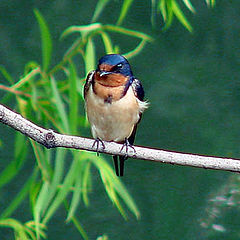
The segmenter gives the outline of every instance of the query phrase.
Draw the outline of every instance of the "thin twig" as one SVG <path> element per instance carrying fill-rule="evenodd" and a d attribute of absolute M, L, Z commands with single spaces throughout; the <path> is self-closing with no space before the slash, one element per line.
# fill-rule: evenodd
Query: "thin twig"
<path fill-rule="evenodd" d="M 82 137 L 59 134 L 50 129 L 45 129 L 38 126 L 28 120 L 24 118 L 19 114 L 7 108 L 0 104 L 0 122 L 1 122 L 11 127 L 41 144 L 48 148 L 53 148 L 60 147 L 78 149 L 92 151 L 96 151 L 95 147 L 93 147 L 94 141 L 93 139 L 84 138 Z M 127 153 L 129 157 L 158 162 L 165 163 L 196 167 L 200 168 L 220 170 L 236 172 L 240 172 L 240 160 L 236 159 L 213 157 L 182 153 L 168 151 L 144 147 L 134 146 L 135 151 L 132 150 Z M 98 149 L 98 152 L 103 153 L 114 155 L 123 155 L 127 154 L 123 151 L 121 151 L 123 145 L 112 142 L 104 142 L 105 148 L 103 149 Z"/>

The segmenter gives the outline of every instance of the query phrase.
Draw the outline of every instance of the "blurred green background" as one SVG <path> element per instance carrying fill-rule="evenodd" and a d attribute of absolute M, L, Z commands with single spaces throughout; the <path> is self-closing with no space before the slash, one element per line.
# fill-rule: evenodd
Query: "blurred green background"
<path fill-rule="evenodd" d="M 183 7 L 184 12 L 194 28 L 192 35 L 176 19 L 171 28 L 164 32 L 160 28 L 164 25 L 159 14 L 153 27 L 151 23 L 151 1 L 135 1 L 122 25 L 128 28 L 144 32 L 154 37 L 155 41 L 147 45 L 141 53 L 130 60 L 135 76 L 141 80 L 145 88 L 146 98 L 151 104 L 149 109 L 145 112 L 137 134 L 136 144 L 146 146 L 182 152 L 225 157 L 239 158 L 240 104 L 239 58 L 240 52 L 240 10 L 239 1 L 216 1 L 216 6 L 210 10 L 204 1 L 196 0 L 192 2 L 197 12 L 193 14 Z M 129 213 L 130 219 L 126 222 L 109 200 L 102 186 L 98 182 L 99 175 L 94 172 L 93 191 L 90 196 L 90 206 L 87 208 L 81 205 L 78 211 L 80 220 L 90 239 L 95 239 L 100 235 L 106 234 L 111 239 L 240 239 L 238 199 L 239 180 L 238 174 L 219 171 L 183 167 L 130 159 L 126 163 L 126 172 L 122 180 L 135 200 L 141 212 L 141 219 L 137 220 Z M 68 26 L 89 24 L 97 1 L 72 1 L 66 0 L 44 1 L 14 1 L 0 0 L 0 65 L 4 65 L 17 80 L 21 77 L 25 63 L 31 59 L 41 61 L 39 29 L 33 13 L 33 8 L 38 8 L 48 22 L 54 41 L 53 52 L 53 62 L 57 63 L 68 47 L 70 40 L 59 41 L 59 36 Z M 48 226 L 48 239 L 80 239 L 79 234 L 71 224 L 64 224 L 65 212 L 59 210 Z M 0 170 L 4 167 L 11 157 L 11 150 L 13 146 L 13 130 L 1 124 L 0 129 L 1 142 L 0 157 Z M 0 209 L 11 199 L 31 171 L 33 164 L 30 152 L 29 160 L 23 170 L 19 181 L 9 185 L 0 191 Z M 105 23 L 112 23 L 116 21 L 120 10 L 120 1 L 111 1 L 98 21 Z M 116 36 L 116 41 L 121 43 L 121 51 L 126 52 L 134 47 L 135 41 Z M 27 221 L 29 208 L 27 203 L 13 215 L 22 221 Z M 12 239 L 12 231 L 0 227 L 0 239 Z M 97 49 L 98 58 L 104 54 L 104 49 Z M 89 131 L 85 136 L 91 136 Z"/>

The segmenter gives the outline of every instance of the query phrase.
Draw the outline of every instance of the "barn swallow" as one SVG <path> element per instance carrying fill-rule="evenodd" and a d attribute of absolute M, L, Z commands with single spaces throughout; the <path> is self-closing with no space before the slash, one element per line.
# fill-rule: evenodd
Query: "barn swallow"
<path fill-rule="evenodd" d="M 91 126 L 91 131 L 93 136 L 97 142 L 97 149 L 100 141 L 104 147 L 103 141 L 111 141 L 119 143 L 123 143 L 126 148 L 126 152 L 128 151 L 128 147 L 132 147 L 135 137 L 137 125 L 140 121 L 143 111 L 148 107 L 148 103 L 144 101 L 144 91 L 141 83 L 133 74 L 129 63 L 126 58 L 118 54 L 108 54 L 99 59 L 97 68 L 88 74 L 84 88 L 84 93 L 85 105 L 87 116 Z M 124 156 L 113 156 L 116 174 L 118 176 L 123 176 L 124 166 L 124 162 L 127 158 L 127 154 Z M 120 172 L 118 166 L 118 158 L 119 162 Z"/>

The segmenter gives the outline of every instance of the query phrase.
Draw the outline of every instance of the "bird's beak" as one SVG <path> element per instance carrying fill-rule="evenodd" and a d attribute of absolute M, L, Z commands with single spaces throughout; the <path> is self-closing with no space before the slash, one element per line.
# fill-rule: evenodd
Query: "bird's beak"
<path fill-rule="evenodd" d="M 105 71 L 100 71 L 99 77 L 100 75 L 100 77 L 111 74 L 111 72 Z"/>

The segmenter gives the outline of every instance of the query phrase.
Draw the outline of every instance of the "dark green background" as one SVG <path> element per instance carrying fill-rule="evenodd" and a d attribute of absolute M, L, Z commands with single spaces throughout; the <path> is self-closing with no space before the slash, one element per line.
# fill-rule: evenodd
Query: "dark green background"
<path fill-rule="evenodd" d="M 156 40 L 147 46 L 138 56 L 130 60 L 135 76 L 142 80 L 150 107 L 145 113 L 137 134 L 136 144 L 169 150 L 208 155 L 239 158 L 240 104 L 239 58 L 240 48 L 240 8 L 239 1 L 217 1 L 215 9 L 208 9 L 204 0 L 191 1 L 198 12 L 194 16 L 181 5 L 194 28 L 193 34 L 188 33 L 176 19 L 173 25 L 166 33 L 161 31 L 162 22 L 160 16 L 157 17 L 156 26 L 152 27 L 150 20 L 151 1 L 135 1 L 122 26 L 145 32 L 153 36 Z M 111 239 L 239 239 L 239 214 L 236 210 L 229 213 L 225 208 L 225 215 L 213 223 L 224 225 L 226 232 L 210 232 L 200 226 L 200 219 L 209 217 L 205 211 L 209 199 L 235 174 L 225 172 L 168 165 L 138 160 L 128 160 L 126 164 L 126 172 L 123 181 L 136 201 L 141 211 L 141 218 L 138 222 L 130 213 L 130 219 L 126 222 L 112 205 L 99 181 L 99 176 L 95 170 L 94 190 L 90 197 L 91 203 L 89 208 L 80 205 L 79 214 L 82 223 L 91 240 L 105 233 Z M 72 25 L 82 25 L 90 22 L 97 1 L 69 1 L 65 0 L 47 1 L 14 1 L 0 0 L 0 64 L 6 66 L 8 70 L 17 80 L 21 77 L 25 64 L 30 60 L 41 62 L 41 46 L 38 26 L 33 13 L 33 8 L 38 8 L 47 20 L 54 39 L 54 57 L 53 62 L 57 63 L 71 43 L 70 39 L 60 42 L 59 37 L 63 30 Z M 64 225 L 65 213 L 62 208 L 49 224 L 48 239 L 81 239 L 72 224 Z M 29 152 L 29 161 L 16 182 L 0 191 L 0 209 L 7 205 L 31 171 L 33 158 Z M 0 150 L 0 170 L 11 158 L 12 154 L 14 130 L 2 125 L 0 129 L 1 139 L 3 146 Z M 117 19 L 121 1 L 112 1 L 101 16 L 98 22 L 107 23 L 114 23 Z M 132 49 L 137 42 L 115 34 L 114 39 L 119 42 L 123 53 Z M 29 219 L 29 208 L 27 204 L 13 216 L 23 222 Z M 10 231 L 0 228 L 0 239 L 12 239 Z M 98 57 L 104 54 L 103 45 L 101 49 L 97 49 Z M 4 82 L 2 76 L 0 82 Z"/>

